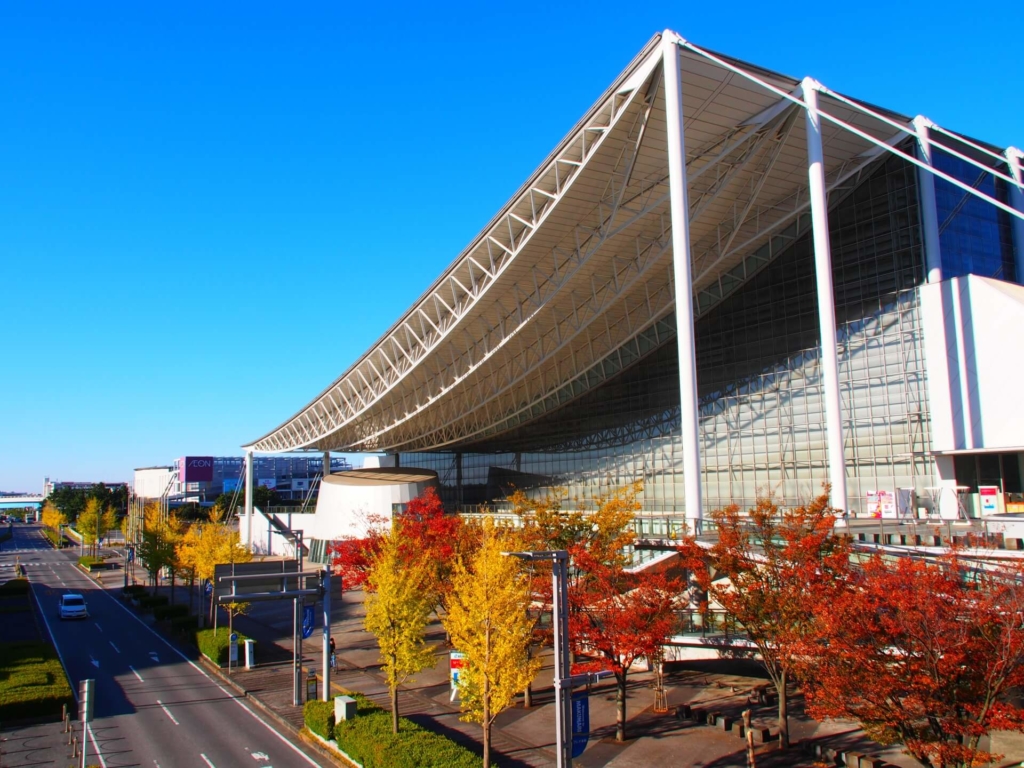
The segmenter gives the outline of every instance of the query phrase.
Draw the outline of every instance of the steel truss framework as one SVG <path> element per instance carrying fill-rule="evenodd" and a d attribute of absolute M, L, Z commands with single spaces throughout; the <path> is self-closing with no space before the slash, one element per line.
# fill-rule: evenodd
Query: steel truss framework
<path fill-rule="evenodd" d="M 301 449 L 423 451 L 500 440 L 500 435 L 580 396 L 662 342 L 664 321 L 676 307 L 673 277 L 663 45 L 679 46 L 692 285 L 694 314 L 705 314 L 758 272 L 778 251 L 810 227 L 805 121 L 811 88 L 822 127 L 825 184 L 832 200 L 854 186 L 880 157 L 890 152 L 1024 221 L 1018 209 L 930 166 L 930 149 L 935 146 L 1008 183 L 1016 201 L 1021 198 L 1021 155 L 1013 147 L 1002 153 L 918 117 L 914 120 L 862 104 L 808 79 L 800 82 L 706 51 L 670 32 L 655 37 L 496 217 L 411 309 L 340 378 L 286 423 L 245 447 L 252 452 L 281 452 Z M 907 149 L 911 137 L 927 152 Z"/>

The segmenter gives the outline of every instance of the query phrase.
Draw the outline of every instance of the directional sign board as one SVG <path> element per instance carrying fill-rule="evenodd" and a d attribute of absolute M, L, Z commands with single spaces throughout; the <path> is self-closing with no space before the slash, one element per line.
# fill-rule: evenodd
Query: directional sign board
<path fill-rule="evenodd" d="M 204 592 L 206 596 L 210 596 L 213 592 L 213 583 L 209 580 L 204 581 Z"/>
<path fill-rule="evenodd" d="M 305 605 L 303 610 L 302 631 L 302 635 L 303 639 L 308 639 L 313 633 L 315 619 L 314 618 L 314 605 Z"/>
<path fill-rule="evenodd" d="M 235 593 L 239 595 L 282 591 L 282 578 L 272 578 L 272 574 L 291 573 L 298 572 L 298 562 L 294 559 L 289 560 L 244 563 L 234 564 L 216 564 L 213 583 L 215 598 L 232 593 L 232 582 L 220 581 L 223 576 L 237 576 L 266 574 L 268 579 L 243 580 L 235 583 Z M 297 581 L 304 580 L 292 578 L 285 582 L 288 590 L 305 587 L 304 583 L 296 586 Z"/>
<path fill-rule="evenodd" d="M 238 634 L 233 632 L 229 637 L 229 661 L 233 663 L 238 663 Z"/>
<path fill-rule="evenodd" d="M 578 758 L 583 752 L 588 742 L 590 729 L 589 722 L 589 697 L 586 689 L 572 694 L 572 759 Z"/>

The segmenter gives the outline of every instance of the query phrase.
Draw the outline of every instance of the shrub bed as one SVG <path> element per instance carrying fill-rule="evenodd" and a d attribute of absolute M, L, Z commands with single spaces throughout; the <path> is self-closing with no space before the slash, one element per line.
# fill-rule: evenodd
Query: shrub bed
<path fill-rule="evenodd" d="M 170 622 L 172 631 L 177 632 L 191 636 L 198 630 L 198 620 L 197 616 L 183 615 L 171 617 Z"/>
<path fill-rule="evenodd" d="M 391 712 L 382 709 L 360 695 L 353 695 L 357 702 L 357 717 L 353 720 L 334 723 L 333 702 L 307 702 L 304 711 L 305 724 L 309 730 L 326 739 L 333 739 L 341 750 L 366 768 L 480 768 L 482 759 L 466 748 L 405 718 L 399 718 L 399 734 L 392 734 Z"/>
<path fill-rule="evenodd" d="M 146 586 L 139 584 L 133 584 L 127 586 L 122 589 L 122 593 L 129 597 L 139 599 L 142 595 L 146 594 Z"/>
<path fill-rule="evenodd" d="M 180 604 L 168 604 L 166 605 L 155 605 L 153 608 L 153 615 L 156 620 L 174 619 L 178 617 L 187 616 L 189 611 L 187 606 Z"/>
<path fill-rule="evenodd" d="M 90 571 L 104 569 L 109 567 L 105 560 L 105 558 L 86 555 L 78 558 L 78 564 L 85 569 Z"/>
<path fill-rule="evenodd" d="M 56 531 L 50 528 L 43 527 L 42 532 L 43 536 L 56 548 L 61 548 L 62 544 L 62 536 Z"/>
<path fill-rule="evenodd" d="M 152 610 L 159 606 L 166 606 L 170 602 L 166 596 L 158 595 L 141 594 L 138 598 L 140 608 L 144 610 Z"/>
<path fill-rule="evenodd" d="M 218 627 L 216 631 L 212 628 L 196 631 L 196 643 L 201 653 L 209 659 L 220 666 L 226 665 L 228 661 L 230 630 L 226 627 Z M 248 638 L 242 634 L 237 632 L 239 647 Z M 239 648 L 239 657 L 241 660 L 243 651 Z"/>
<path fill-rule="evenodd" d="M 335 724 L 334 705 L 333 700 L 326 702 L 318 700 L 314 700 L 305 702 L 304 709 L 304 721 L 307 728 L 323 739 L 328 741 L 332 739 Z"/>
<path fill-rule="evenodd" d="M 9 526 L 5 525 L 0 530 L 0 542 L 2 542 L 12 538 L 12 532 Z"/>
<path fill-rule="evenodd" d="M 0 644 L 0 680 L 4 681 L 0 689 L 0 722 L 21 719 L 52 717 L 56 720 L 60 717 L 63 704 L 73 710 L 74 704 L 70 685 L 54 648 L 50 643 L 38 642 Z"/>
<path fill-rule="evenodd" d="M 28 595 L 29 591 L 29 583 L 27 579 L 23 578 L 16 578 L 6 582 L 0 586 L 0 597 L 6 597 Z"/>

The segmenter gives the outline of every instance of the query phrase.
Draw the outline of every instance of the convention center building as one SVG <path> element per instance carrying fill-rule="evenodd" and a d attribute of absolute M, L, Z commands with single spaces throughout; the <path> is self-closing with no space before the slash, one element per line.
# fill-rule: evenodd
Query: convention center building
<path fill-rule="evenodd" d="M 1020 383 L 1024 369 L 1024 201 L 1021 154 L 832 90 L 813 78 L 796 79 L 705 49 L 667 30 L 654 36 L 491 221 L 382 337 L 307 406 L 244 450 L 266 455 L 300 450 L 387 453 L 392 466 L 435 471 L 444 501 L 454 509 L 500 504 L 513 487 L 537 495 L 564 488 L 571 498 L 593 498 L 641 480 L 643 515 L 697 527 L 712 509 L 771 493 L 788 502 L 806 499 L 830 484 L 833 506 L 851 515 L 964 517 L 1021 508 L 1024 419 Z"/>

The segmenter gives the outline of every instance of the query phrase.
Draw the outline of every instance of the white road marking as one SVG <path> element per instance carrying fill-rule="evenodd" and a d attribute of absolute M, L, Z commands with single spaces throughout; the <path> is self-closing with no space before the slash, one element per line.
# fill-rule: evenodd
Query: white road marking
<path fill-rule="evenodd" d="M 112 642 L 114 641 L 108 641 L 115 651 L 119 654 L 121 653 L 117 646 Z"/>
<path fill-rule="evenodd" d="M 107 768 L 107 765 L 103 756 L 97 744 L 90 725 L 86 723 L 86 726 L 90 740 L 92 743 L 94 752 L 99 759 L 102 768 Z"/>
<path fill-rule="evenodd" d="M 98 630 L 102 633 L 103 631 L 102 627 L 97 623 L 95 621 L 94 624 Z"/>
<path fill-rule="evenodd" d="M 210 768 L 216 768 L 216 767 L 206 756 L 206 755 L 201 753 L 200 756 L 209 767 Z"/>
<path fill-rule="evenodd" d="M 100 667 L 100 663 L 90 654 L 90 661 L 97 669 Z"/>
<path fill-rule="evenodd" d="M 156 663 L 160 663 L 159 658 L 156 652 L 155 652 L 150 651 L 149 655 L 154 662 Z"/>
<path fill-rule="evenodd" d="M 255 720 L 272 733 L 284 744 L 298 755 L 310 765 L 321 768 L 318 764 L 278 731 L 262 719 L 248 706 L 225 688 L 198 665 L 187 657 L 158 634 L 141 619 L 118 600 L 105 590 L 99 590 L 104 595 L 113 603 L 165 645 L 188 665 L 213 684 L 246 712 Z M 77 696 L 73 688 L 73 693 Z"/>
<path fill-rule="evenodd" d="M 159 704 L 165 713 L 175 725 L 181 725 L 174 717 L 171 713 L 169 709 L 159 700 L 157 700 L 158 706 Z"/>
<path fill-rule="evenodd" d="M 256 760 L 265 761 L 269 761 L 269 757 L 266 753 L 260 752 L 255 752 L 251 753 L 251 757 Z"/>
<path fill-rule="evenodd" d="M 141 676 L 135 669 L 135 668 L 130 665 L 129 664 L 129 668 L 141 682 L 144 682 L 144 680 Z"/>

